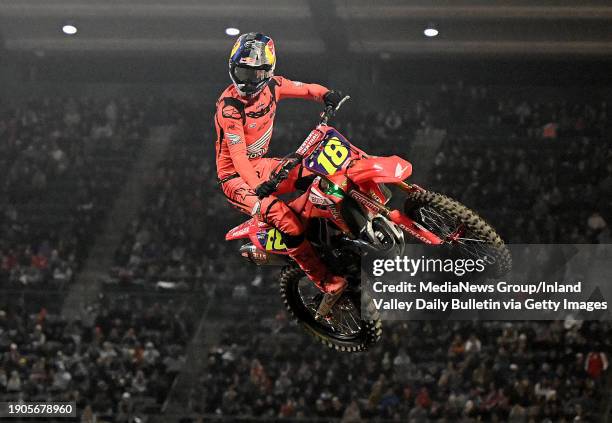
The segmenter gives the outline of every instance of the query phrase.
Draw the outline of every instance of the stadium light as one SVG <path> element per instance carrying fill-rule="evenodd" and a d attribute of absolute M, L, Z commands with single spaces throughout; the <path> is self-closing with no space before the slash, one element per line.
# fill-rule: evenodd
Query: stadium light
<path fill-rule="evenodd" d="M 225 33 L 229 36 L 235 36 L 239 34 L 240 34 L 240 30 L 237 28 L 231 27 L 229 27 L 225 29 Z"/>
<path fill-rule="evenodd" d="M 436 28 L 432 26 L 428 26 L 423 32 L 426 37 L 436 37 L 439 33 L 439 32 Z"/>
<path fill-rule="evenodd" d="M 76 34 L 78 30 L 77 30 L 76 26 L 75 26 L 71 24 L 64 24 L 62 28 L 62 32 L 68 35 L 72 35 Z"/>

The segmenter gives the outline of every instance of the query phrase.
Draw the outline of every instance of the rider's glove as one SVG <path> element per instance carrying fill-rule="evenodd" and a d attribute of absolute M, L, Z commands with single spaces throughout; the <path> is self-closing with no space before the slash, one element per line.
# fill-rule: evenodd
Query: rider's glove
<path fill-rule="evenodd" d="M 326 106 L 332 107 L 335 109 L 338 105 L 342 99 L 343 97 L 342 93 L 340 91 L 330 90 L 323 97 L 324 102 Z"/>
<path fill-rule="evenodd" d="M 275 192 L 276 190 L 276 184 L 272 181 L 268 180 L 260 184 L 255 190 L 256 195 L 260 198 L 264 198 L 269 196 Z"/>

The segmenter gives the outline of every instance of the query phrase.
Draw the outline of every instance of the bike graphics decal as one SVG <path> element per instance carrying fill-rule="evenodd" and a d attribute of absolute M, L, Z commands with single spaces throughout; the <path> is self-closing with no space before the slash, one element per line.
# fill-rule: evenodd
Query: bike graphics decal
<path fill-rule="evenodd" d="M 308 158 L 306 162 L 307 168 L 319 174 L 332 175 L 342 168 L 350 156 L 350 144 L 341 134 L 334 130 L 331 130 L 326 133 L 324 141 L 320 145 Z"/>
<path fill-rule="evenodd" d="M 313 187 L 312 186 L 309 196 L 309 201 L 314 204 L 317 205 L 327 205 L 334 204 L 332 203 L 334 202 L 327 198 L 320 192 Z"/>
<path fill-rule="evenodd" d="M 377 203 L 370 198 L 363 194 L 355 190 L 351 190 L 348 195 L 364 206 L 370 210 L 376 213 L 380 212 L 381 208 Z"/>
<path fill-rule="evenodd" d="M 275 228 L 271 228 L 263 231 L 260 231 L 257 235 L 260 244 L 264 247 L 266 251 L 283 251 L 287 248 L 282 239 L 282 233 Z"/>

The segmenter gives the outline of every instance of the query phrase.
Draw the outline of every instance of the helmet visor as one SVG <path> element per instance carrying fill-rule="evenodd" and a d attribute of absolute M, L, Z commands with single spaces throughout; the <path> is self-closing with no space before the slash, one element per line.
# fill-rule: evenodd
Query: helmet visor
<path fill-rule="evenodd" d="M 237 82 L 247 84 L 257 84 L 263 81 L 266 77 L 266 71 L 262 69 L 257 69 L 242 67 L 235 67 L 233 71 L 234 76 Z"/>

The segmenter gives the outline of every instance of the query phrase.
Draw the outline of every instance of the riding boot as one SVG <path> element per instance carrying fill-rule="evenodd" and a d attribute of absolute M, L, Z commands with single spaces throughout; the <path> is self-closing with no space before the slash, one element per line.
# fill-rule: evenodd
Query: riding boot
<path fill-rule="evenodd" d="M 347 282 L 343 277 L 333 275 L 328 269 L 310 243 L 306 239 L 296 247 L 287 248 L 289 254 L 304 272 L 309 279 L 322 291 L 326 293 L 333 293 L 344 288 Z"/>

